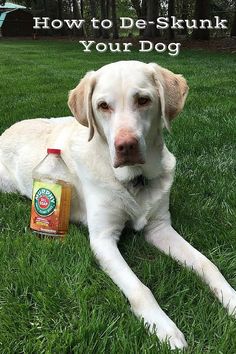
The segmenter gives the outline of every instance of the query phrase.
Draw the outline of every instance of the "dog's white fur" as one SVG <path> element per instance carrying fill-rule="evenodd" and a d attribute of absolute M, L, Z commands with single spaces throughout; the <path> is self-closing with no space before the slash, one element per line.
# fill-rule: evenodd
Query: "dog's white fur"
<path fill-rule="evenodd" d="M 45 155 L 47 147 L 62 148 L 63 157 L 69 169 L 74 188 L 72 203 L 71 221 L 88 224 L 91 246 L 101 266 L 127 297 L 134 313 L 148 325 L 162 341 L 167 340 L 172 348 L 182 348 L 187 345 L 184 336 L 168 316 L 162 311 L 151 292 L 136 276 L 122 257 L 117 247 L 117 242 L 123 228 L 128 221 L 137 230 L 143 228 L 147 241 L 200 275 L 230 314 L 236 316 L 236 293 L 213 264 L 204 256 L 184 240 L 171 226 L 169 207 L 169 195 L 174 176 L 175 159 L 165 146 L 162 134 L 163 124 L 169 129 L 171 120 L 182 110 L 188 90 L 185 79 L 155 64 L 146 64 L 134 61 L 112 63 L 103 67 L 98 71 L 88 73 L 74 90 L 70 91 L 69 106 L 80 124 L 72 117 L 28 120 L 17 123 L 7 130 L 0 138 L 0 190 L 7 192 L 18 192 L 30 198 L 32 190 L 32 170 Z M 121 128 L 136 134 L 141 155 L 145 160 L 145 164 L 113 168 L 116 153 L 114 141 Z M 141 174 L 149 180 L 146 186 L 134 186 L 132 180 Z M 138 106 L 136 97 L 148 96 L 149 100 L 145 106 Z M 110 108 L 106 110 L 101 109 L 100 103 L 105 101 Z"/>

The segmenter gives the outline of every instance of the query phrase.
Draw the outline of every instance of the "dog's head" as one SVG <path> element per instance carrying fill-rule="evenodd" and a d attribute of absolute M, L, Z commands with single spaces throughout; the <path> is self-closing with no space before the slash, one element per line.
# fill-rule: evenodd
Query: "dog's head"
<path fill-rule="evenodd" d="M 186 81 L 181 75 L 177 75 L 168 70 L 163 68 L 156 64 L 147 64 L 136 61 L 122 61 L 107 65 L 95 72 L 94 71 L 87 73 L 76 88 L 69 93 L 69 97 L 68 104 L 73 114 L 81 124 L 89 128 L 89 141 L 93 137 L 95 130 L 107 141 L 109 147 L 112 163 L 115 168 L 130 165 L 140 165 L 145 163 L 147 146 L 154 142 L 158 133 L 161 129 L 163 124 L 169 129 L 171 120 L 177 116 L 183 108 L 188 91 L 188 87 Z"/>

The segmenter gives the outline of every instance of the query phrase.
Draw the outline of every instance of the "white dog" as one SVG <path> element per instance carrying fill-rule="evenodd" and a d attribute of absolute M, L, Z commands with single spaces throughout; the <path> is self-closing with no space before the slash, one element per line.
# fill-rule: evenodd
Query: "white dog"
<path fill-rule="evenodd" d="M 120 234 L 127 222 L 137 230 L 144 229 L 146 240 L 162 251 L 198 273 L 209 286 L 219 300 L 231 315 L 236 315 L 236 293 L 213 264 L 204 256 L 184 240 L 171 226 L 169 207 L 169 196 L 175 169 L 175 159 L 165 146 L 162 131 L 163 125 L 169 128 L 171 120 L 182 110 L 188 91 L 188 87 L 184 78 L 169 71 L 155 64 L 146 64 L 135 61 L 123 61 L 107 65 L 95 72 L 90 72 L 84 77 L 76 88 L 70 92 L 68 104 L 77 121 L 73 117 L 26 120 L 13 125 L 0 138 L 0 190 L 7 192 L 18 192 L 31 198 L 32 188 L 32 170 L 46 154 L 46 147 L 63 149 L 62 156 L 68 166 L 74 187 L 72 203 L 71 221 L 88 224 L 91 246 L 101 266 L 127 297 L 136 316 L 142 318 L 151 331 L 156 333 L 161 341 L 168 341 L 172 348 L 182 348 L 187 345 L 184 336 L 169 317 L 162 311 L 151 292 L 136 276 L 122 257 L 117 247 Z"/>

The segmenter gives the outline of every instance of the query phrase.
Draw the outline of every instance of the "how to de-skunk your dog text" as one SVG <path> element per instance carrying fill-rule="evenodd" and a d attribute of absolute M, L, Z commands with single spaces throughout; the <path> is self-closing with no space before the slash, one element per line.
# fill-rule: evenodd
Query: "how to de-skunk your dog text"
<path fill-rule="evenodd" d="M 222 19 L 218 16 L 214 16 L 214 20 L 202 19 L 198 21 L 195 19 L 188 20 L 178 19 L 174 16 L 169 17 L 160 17 L 156 18 L 156 21 L 147 21 L 143 19 L 139 19 L 135 20 L 129 17 L 119 17 L 120 27 L 121 30 L 129 30 L 134 28 L 142 30 L 150 26 L 154 26 L 158 29 L 165 30 L 169 28 L 176 29 L 184 29 L 184 26 L 190 29 L 227 29 L 227 19 Z M 86 21 L 83 19 L 78 20 L 76 19 L 54 19 L 52 20 L 48 17 L 34 17 L 34 29 L 53 29 L 58 30 L 64 27 L 71 29 L 80 29 L 85 25 Z M 130 52 L 134 44 L 130 42 L 119 43 L 121 42 L 101 42 L 97 43 L 93 40 L 80 40 L 79 42 L 82 46 L 84 52 L 90 52 L 94 49 L 99 52 L 104 52 L 108 51 L 113 52 Z M 157 44 L 147 40 L 139 40 L 139 52 L 146 52 L 155 51 L 159 53 L 164 52 L 168 50 L 168 55 L 175 56 L 179 54 L 181 43 L 171 43 L 167 44 L 159 42 Z M 113 27 L 113 22 L 109 19 L 100 20 L 93 17 L 90 21 L 92 28 L 97 29 L 102 28 L 107 30 Z"/>

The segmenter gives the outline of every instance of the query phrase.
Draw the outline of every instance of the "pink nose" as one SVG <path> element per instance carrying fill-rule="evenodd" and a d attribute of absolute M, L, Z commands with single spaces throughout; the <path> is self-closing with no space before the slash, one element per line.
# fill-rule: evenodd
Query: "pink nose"
<path fill-rule="evenodd" d="M 118 155 L 123 156 L 129 155 L 133 153 L 137 152 L 138 144 L 138 142 L 136 138 L 132 136 L 120 137 L 116 138 L 115 142 L 115 146 L 116 152 Z"/>
<path fill-rule="evenodd" d="M 122 129 L 121 129 L 116 136 L 114 144 L 115 146 L 115 150 L 116 154 L 115 155 L 114 166 L 115 168 L 129 165 L 141 164 L 145 163 L 145 162 L 141 154 L 139 143 L 139 140 L 135 133 L 128 130 Z"/>

